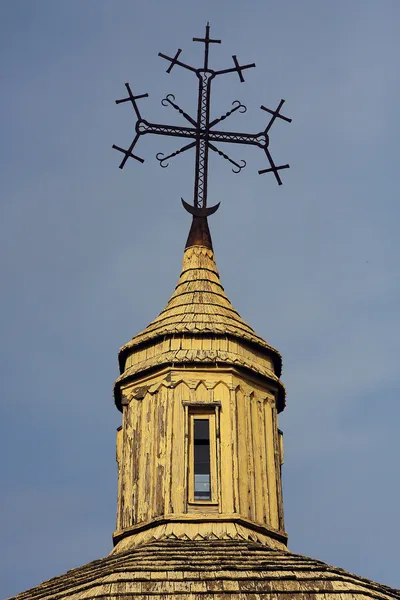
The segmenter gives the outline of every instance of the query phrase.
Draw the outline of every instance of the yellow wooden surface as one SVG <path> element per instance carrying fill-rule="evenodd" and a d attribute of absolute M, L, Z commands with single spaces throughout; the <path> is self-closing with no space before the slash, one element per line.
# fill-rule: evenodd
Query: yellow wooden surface
<path fill-rule="evenodd" d="M 96 599 L 113 600 L 162 600 L 178 598 L 184 600 L 386 600 L 396 600 L 400 598 L 400 591 L 367 580 L 321 562 L 289 552 L 285 549 L 272 548 L 240 538 L 207 541 L 200 537 L 195 541 L 173 537 L 164 526 L 164 539 L 149 539 L 148 543 L 122 553 L 117 553 L 68 572 L 18 596 L 17 600 L 92 600 Z"/>
<path fill-rule="evenodd" d="M 173 515 L 196 514 L 197 520 L 216 511 L 221 515 L 234 514 L 255 524 L 284 534 L 282 498 L 280 486 L 279 438 L 277 422 L 273 417 L 274 405 L 272 390 L 228 370 L 222 371 L 171 368 L 162 378 L 157 374 L 145 381 L 138 381 L 124 389 L 124 395 L 128 400 L 124 408 L 123 431 L 119 434 L 123 445 L 119 476 L 122 482 L 119 486 L 121 496 L 118 503 L 117 530 L 121 531 L 163 517 L 169 520 Z M 217 508 L 209 506 L 189 506 L 190 457 L 186 443 L 185 407 L 188 403 L 193 406 L 202 406 L 214 413 L 218 404 L 219 439 L 213 446 L 217 471 L 213 476 L 215 491 L 213 495 Z M 214 526 L 209 526 L 214 535 L 225 535 L 220 523 L 217 532 Z M 190 536 L 198 531 L 187 524 L 186 533 Z"/>
<path fill-rule="evenodd" d="M 228 299 L 220 281 L 218 272 L 212 250 L 198 245 L 185 250 L 182 272 L 174 293 L 165 308 L 155 320 L 142 332 L 137 335 L 120 350 L 124 353 L 134 349 L 142 344 L 166 335 L 194 333 L 192 334 L 204 333 L 229 334 L 242 340 L 253 343 L 260 349 L 280 358 L 279 352 L 267 343 L 244 321 L 233 307 Z M 212 339 L 205 339 L 205 343 L 211 350 Z M 147 355 L 143 360 L 151 358 Z"/>

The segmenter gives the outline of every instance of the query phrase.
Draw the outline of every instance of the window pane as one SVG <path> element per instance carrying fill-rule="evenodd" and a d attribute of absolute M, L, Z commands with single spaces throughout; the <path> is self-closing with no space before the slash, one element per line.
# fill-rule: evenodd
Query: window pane
<path fill-rule="evenodd" d="M 194 500 L 211 500 L 210 469 L 210 447 L 209 424 L 209 419 L 194 419 Z"/>

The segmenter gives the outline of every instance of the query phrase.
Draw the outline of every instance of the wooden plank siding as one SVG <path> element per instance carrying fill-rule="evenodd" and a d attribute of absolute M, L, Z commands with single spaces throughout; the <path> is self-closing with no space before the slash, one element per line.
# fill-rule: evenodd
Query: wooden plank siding
<path fill-rule="evenodd" d="M 124 409 L 122 428 L 118 435 L 120 460 L 118 464 L 119 490 L 117 525 L 118 536 L 124 531 L 162 518 L 174 522 L 173 530 L 179 529 L 178 522 L 182 516 L 196 515 L 197 522 L 204 515 L 204 523 L 209 522 L 210 515 L 218 514 L 222 517 L 231 515 L 284 534 L 283 512 L 280 475 L 279 442 L 276 410 L 272 390 L 227 370 L 172 369 L 161 377 L 157 375 L 124 390 L 124 395 L 130 399 Z M 216 439 L 215 450 L 216 473 L 213 477 L 214 502 L 188 501 L 189 475 L 191 471 L 187 436 L 188 414 L 199 406 L 215 415 Z M 223 536 L 226 526 L 221 523 L 213 529 Z"/>

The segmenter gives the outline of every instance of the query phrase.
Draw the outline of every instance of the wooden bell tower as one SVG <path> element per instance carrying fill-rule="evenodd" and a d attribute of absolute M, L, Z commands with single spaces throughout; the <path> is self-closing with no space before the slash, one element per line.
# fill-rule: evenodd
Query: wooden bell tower
<path fill-rule="evenodd" d="M 165 308 L 153 322 L 121 349 L 119 356 L 121 373 L 115 385 L 115 402 L 122 414 L 122 424 L 117 433 L 118 490 L 117 529 L 114 535 L 115 553 L 155 539 L 174 537 L 182 539 L 250 539 L 278 547 L 286 546 L 287 537 L 284 528 L 281 477 L 283 458 L 281 433 L 278 428 L 278 413 L 284 409 L 285 391 L 280 379 L 281 355 L 255 333 L 231 305 L 220 282 L 206 218 L 194 216 L 185 250 L 182 271 L 174 293 Z"/>

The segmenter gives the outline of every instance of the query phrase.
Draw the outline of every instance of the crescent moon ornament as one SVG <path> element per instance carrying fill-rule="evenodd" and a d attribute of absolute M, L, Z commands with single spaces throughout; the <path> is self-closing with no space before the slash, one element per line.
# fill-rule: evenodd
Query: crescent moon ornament
<path fill-rule="evenodd" d="M 220 205 L 220 202 L 217 204 L 211 207 L 198 207 L 191 205 L 186 202 L 181 197 L 181 201 L 183 205 L 183 206 L 188 212 L 194 216 L 203 217 L 207 217 L 215 213 L 218 209 Z"/>

